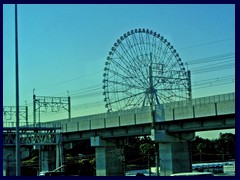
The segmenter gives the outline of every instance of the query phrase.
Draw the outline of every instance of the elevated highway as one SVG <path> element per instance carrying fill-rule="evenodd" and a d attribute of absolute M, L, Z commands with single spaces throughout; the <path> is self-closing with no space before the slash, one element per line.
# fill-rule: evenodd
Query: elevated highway
<path fill-rule="evenodd" d="M 114 155 L 110 156 L 109 152 L 122 146 L 125 138 L 132 136 L 138 136 L 151 135 L 154 142 L 159 143 L 160 159 L 165 162 L 166 166 L 165 173 L 168 175 L 174 173 L 191 170 L 191 162 L 189 142 L 195 138 L 195 132 L 210 130 L 217 130 L 235 128 L 235 93 L 230 93 L 194 99 L 190 101 L 184 101 L 166 104 L 161 106 L 155 107 L 155 130 L 151 130 L 151 112 L 149 107 L 143 107 L 139 109 L 134 109 L 109 113 L 105 113 L 68 119 L 56 120 L 54 121 L 41 123 L 39 127 L 50 128 L 61 128 L 62 143 L 66 144 L 88 139 L 91 140 L 91 145 L 96 148 L 96 171 L 98 176 L 111 175 L 123 175 L 121 161 L 117 161 Z M 6 124 L 4 129 L 11 133 Z M 23 145 L 28 141 L 22 141 L 21 144 Z"/>
<path fill-rule="evenodd" d="M 161 107 L 156 107 L 155 115 L 156 129 L 159 130 L 164 130 L 170 133 L 191 132 L 213 130 L 217 130 L 235 128 L 235 93 L 228 93 L 230 94 L 225 94 L 206 97 L 193 99 L 190 101 L 185 101 L 169 104 L 165 104 Z M 70 120 L 66 119 L 43 123 L 41 126 L 48 127 L 61 127 L 63 136 L 63 142 L 76 140 L 87 139 L 94 136 L 100 136 L 103 138 L 112 138 L 132 136 L 151 135 L 151 113 L 149 107 L 142 107 L 142 108 L 109 113 L 105 113 L 87 116 L 73 118 Z"/>

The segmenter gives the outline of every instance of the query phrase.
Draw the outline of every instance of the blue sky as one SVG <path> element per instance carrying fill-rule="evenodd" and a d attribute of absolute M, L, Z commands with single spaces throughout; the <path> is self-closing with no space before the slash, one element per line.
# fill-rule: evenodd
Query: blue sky
<path fill-rule="evenodd" d="M 25 5 L 18 5 L 19 57 L 19 77 L 20 105 L 28 104 L 30 113 L 29 119 L 32 120 L 32 96 L 34 87 L 36 96 L 67 96 L 67 90 L 70 94 L 72 103 L 73 117 L 105 112 L 102 91 L 102 85 L 104 64 L 109 51 L 117 39 L 128 31 L 137 28 L 148 28 L 164 36 L 176 49 L 184 63 L 189 63 L 188 67 L 192 72 L 193 98 L 231 92 L 235 92 L 235 6 L 230 4 L 218 5 L 172 5 L 160 4 L 146 5 L 77 5 Z M 15 105 L 15 62 L 14 5 L 3 5 L 3 106 Z M 43 118 L 48 120 L 58 117 L 67 118 L 67 113 L 63 111 L 59 114 L 43 114 Z M 226 60 L 216 61 L 217 56 Z M 218 84 L 224 78 L 223 86 Z M 205 83 L 203 87 L 199 85 Z"/>

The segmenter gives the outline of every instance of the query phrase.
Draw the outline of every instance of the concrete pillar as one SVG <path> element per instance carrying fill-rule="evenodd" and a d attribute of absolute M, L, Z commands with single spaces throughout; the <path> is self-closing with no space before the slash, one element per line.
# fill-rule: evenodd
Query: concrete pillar
<path fill-rule="evenodd" d="M 15 168 L 15 148 L 3 148 L 3 176 L 14 176 L 16 171 Z"/>
<path fill-rule="evenodd" d="M 10 147 L 4 147 L 3 150 L 3 176 L 15 176 L 16 174 L 16 150 L 14 146 L 14 148 Z M 26 147 L 21 147 L 20 150 L 20 156 L 21 160 L 29 156 L 29 149 Z"/>
<path fill-rule="evenodd" d="M 124 175 L 123 170 L 123 165 L 121 155 L 121 150 L 119 146 L 118 148 L 118 142 L 112 140 L 112 139 L 108 141 L 109 140 L 103 140 L 98 136 L 96 137 L 91 137 L 91 146 L 94 146 L 95 148 L 96 162 L 96 176 L 122 176 Z"/>
<path fill-rule="evenodd" d="M 49 171 L 48 161 L 49 157 L 49 152 L 47 151 L 43 151 L 39 152 L 41 153 L 41 171 Z"/>
<path fill-rule="evenodd" d="M 174 173 L 185 172 L 190 172 L 192 171 L 191 166 L 191 158 L 190 154 L 189 143 L 187 142 L 170 142 L 168 143 L 159 143 L 160 160 L 161 164 L 161 176 L 168 176 Z"/>
<path fill-rule="evenodd" d="M 40 161 L 39 165 L 40 167 L 40 171 L 38 172 L 47 171 L 52 171 L 58 168 L 62 165 L 62 159 L 63 155 L 62 153 L 62 149 L 61 145 L 56 145 L 56 147 L 52 146 L 41 146 L 40 151 Z M 60 169 L 61 171 L 64 169 Z"/>
<path fill-rule="evenodd" d="M 56 168 L 58 168 L 63 165 L 63 149 L 62 144 L 58 144 L 57 146 L 56 144 Z M 59 170 L 61 171 L 62 172 L 63 172 L 63 168 Z"/>
<path fill-rule="evenodd" d="M 192 163 L 191 154 L 190 143 L 189 141 L 194 139 L 195 137 L 195 133 L 181 133 L 170 134 L 168 133 L 164 130 L 157 131 L 152 129 L 151 133 L 151 137 L 152 139 L 155 143 L 159 143 L 159 155 L 161 167 L 161 176 L 168 176 L 174 173 L 185 172 L 191 172 L 192 170 Z"/>

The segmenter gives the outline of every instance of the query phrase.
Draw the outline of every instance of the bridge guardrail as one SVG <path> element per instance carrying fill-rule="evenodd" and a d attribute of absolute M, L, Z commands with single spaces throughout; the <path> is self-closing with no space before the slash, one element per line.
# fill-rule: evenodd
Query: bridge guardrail
<path fill-rule="evenodd" d="M 41 127 L 62 127 L 62 132 L 77 131 L 89 130 L 93 129 L 132 125 L 137 124 L 145 124 L 151 122 L 150 109 L 149 107 L 141 107 L 143 108 L 108 113 L 104 113 L 95 115 L 85 116 L 72 118 L 71 120 L 67 119 L 41 123 Z M 225 94 L 194 99 L 191 101 L 185 101 L 168 104 L 163 104 L 163 112 L 158 113 L 155 115 L 160 115 L 161 118 L 156 121 L 175 120 L 186 118 L 184 119 L 206 116 L 212 116 L 224 114 L 235 113 L 235 93 L 229 93 Z"/>
<path fill-rule="evenodd" d="M 171 103 L 168 103 L 164 104 L 164 107 L 179 107 L 192 105 L 196 105 L 210 103 L 214 103 L 226 101 L 231 100 L 233 100 L 234 102 L 235 98 L 235 93 L 226 93 L 228 94 L 223 94 L 211 96 L 196 98 L 189 100 L 180 101 Z"/>

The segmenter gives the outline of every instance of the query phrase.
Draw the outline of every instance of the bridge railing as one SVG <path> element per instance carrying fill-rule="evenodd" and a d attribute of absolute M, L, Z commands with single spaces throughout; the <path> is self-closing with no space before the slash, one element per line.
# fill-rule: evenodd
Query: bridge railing
<path fill-rule="evenodd" d="M 7 122 L 3 122 L 3 127 L 16 127 L 16 122 L 10 121 L 5 121 Z M 27 125 L 26 122 L 21 122 L 20 121 L 19 126 L 22 127 L 30 126 L 30 124 Z"/>
<path fill-rule="evenodd" d="M 186 100 L 174 102 L 172 103 L 168 103 L 164 104 L 165 109 L 166 108 L 175 107 L 181 107 L 195 105 L 205 104 L 210 103 L 214 103 L 228 101 L 234 101 L 235 99 L 235 93 L 233 92 L 234 93 L 221 94 L 219 95 L 209 96 L 197 98 Z"/>
<path fill-rule="evenodd" d="M 94 115 L 77 117 L 71 118 L 71 120 L 65 119 L 37 124 L 35 127 L 61 127 L 63 132 L 76 131 L 95 129 L 108 128 L 113 127 L 133 125 L 151 123 L 151 115 L 149 107 L 141 107 L 143 108 L 133 109 L 127 110 L 109 113 L 103 113 Z M 171 104 L 164 104 L 162 109 L 157 110 L 156 121 L 163 121 L 194 118 L 206 116 L 213 116 L 232 113 L 235 113 L 235 93 L 230 93 L 219 95 L 206 97 L 193 99 L 189 102 L 189 101 L 176 102 Z M 14 127 L 16 123 L 12 122 L 6 123 L 4 121 L 3 126 L 6 127 Z M 33 124 L 28 124 L 28 126 L 34 126 Z M 19 126 L 27 126 L 22 124 Z"/>
<path fill-rule="evenodd" d="M 51 122 L 37 123 L 38 124 L 28 123 L 28 124 L 25 122 L 20 122 L 19 125 L 19 127 L 47 127 L 51 128 L 56 127 L 61 127 L 61 123 Z M 3 127 L 9 128 L 12 127 L 16 127 L 16 122 L 12 122 L 13 121 L 9 122 L 3 122 Z"/>

